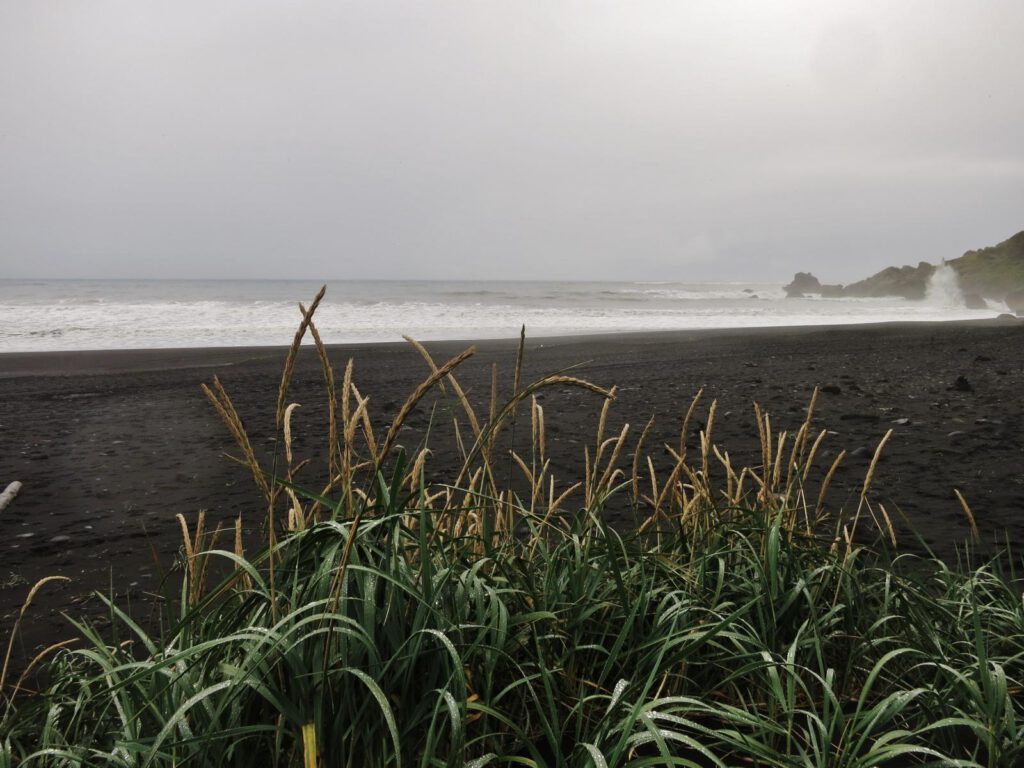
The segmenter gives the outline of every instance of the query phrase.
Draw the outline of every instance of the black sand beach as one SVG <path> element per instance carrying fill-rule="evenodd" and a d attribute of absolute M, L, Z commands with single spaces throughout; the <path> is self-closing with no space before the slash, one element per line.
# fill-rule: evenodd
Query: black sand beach
<path fill-rule="evenodd" d="M 1024 322 L 987 322 L 672 333 L 526 340 L 525 380 L 580 364 L 573 372 L 600 385 L 620 387 L 608 426 L 609 434 L 628 422 L 634 429 L 629 451 L 652 413 L 657 419 L 648 447 L 677 442 L 681 418 L 697 389 L 705 388 L 705 405 L 719 400 L 713 441 L 730 452 L 734 466 L 759 462 L 752 402 L 758 401 L 779 428 L 797 429 L 814 386 L 822 386 L 815 425 L 832 430 L 816 460 L 825 469 L 841 448 L 850 453 L 831 490 L 832 509 L 851 506 L 879 438 L 894 428 L 873 486 L 874 498 L 910 523 L 898 526 L 902 546 L 920 551 L 911 530 L 940 555 L 951 559 L 970 529 L 952 488 L 959 488 L 971 504 L 985 543 L 1024 545 L 1024 398 Z M 259 526 L 264 511 L 247 471 L 220 456 L 232 447 L 228 434 L 198 387 L 219 374 L 260 451 L 274 447 L 273 416 L 285 347 L 0 355 L 0 486 L 17 479 L 25 485 L 21 494 L 0 517 L 0 620 L 5 636 L 30 585 L 46 574 L 68 575 L 70 583 L 50 587 L 36 600 L 16 655 L 69 635 L 62 613 L 99 616 L 104 608 L 92 594 L 96 590 L 127 596 L 135 607 L 151 603 L 180 546 L 178 512 L 190 518 L 204 508 L 214 523 L 242 514 L 248 526 Z M 376 428 L 383 430 L 411 391 L 429 371 L 409 344 L 331 347 L 338 374 L 349 357 L 355 358 L 354 382 L 371 401 Z M 600 403 L 586 392 L 549 390 L 542 396 L 555 475 L 569 483 L 582 470 L 584 445 L 592 442 Z M 288 399 L 303 404 L 294 417 L 298 456 L 319 459 L 327 424 L 320 364 L 311 350 L 303 350 Z M 486 411 L 493 361 L 505 392 L 510 388 L 516 348 L 514 340 L 477 343 L 478 353 L 460 368 L 458 377 L 473 401 Z M 457 459 L 446 409 L 453 404 L 443 398 L 436 402 L 430 469 L 448 481 Z M 419 408 L 399 441 L 415 448 L 430 422 L 430 403 Z M 466 347 L 466 343 L 442 342 L 427 344 L 438 363 Z M 310 468 L 310 484 L 320 476 Z"/>

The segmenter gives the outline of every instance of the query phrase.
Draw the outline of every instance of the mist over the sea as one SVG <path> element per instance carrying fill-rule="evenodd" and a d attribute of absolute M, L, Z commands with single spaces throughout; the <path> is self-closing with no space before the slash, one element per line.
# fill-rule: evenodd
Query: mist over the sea
<path fill-rule="evenodd" d="M 151 2 L 11 0 L 0 5 L 0 278 L 224 278 L 782 281 L 808 270 L 827 283 L 856 281 L 888 266 L 951 258 L 1020 230 L 1024 199 L 1024 83 L 1021 59 L 1022 1 L 686 0 L 398 3 L 240 0 Z"/>

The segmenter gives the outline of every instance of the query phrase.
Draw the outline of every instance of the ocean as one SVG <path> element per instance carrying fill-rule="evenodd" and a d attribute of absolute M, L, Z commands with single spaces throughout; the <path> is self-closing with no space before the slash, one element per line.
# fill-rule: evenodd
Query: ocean
<path fill-rule="evenodd" d="M 991 303 L 988 310 L 967 310 L 955 287 L 939 286 L 926 300 L 786 298 L 780 284 L 728 283 L 375 281 L 331 282 L 315 318 L 322 337 L 328 343 L 399 341 L 404 333 L 420 340 L 514 338 L 524 323 L 530 337 L 637 331 L 976 319 L 996 316 L 1006 308 Z M 320 284 L 302 281 L 57 280 L 0 280 L 0 352 L 138 348 L 288 345 L 300 318 L 298 302 L 311 302 Z"/>

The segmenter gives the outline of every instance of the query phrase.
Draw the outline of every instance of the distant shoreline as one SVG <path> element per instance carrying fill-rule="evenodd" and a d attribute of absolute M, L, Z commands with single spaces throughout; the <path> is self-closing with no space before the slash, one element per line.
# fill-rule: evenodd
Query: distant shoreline
<path fill-rule="evenodd" d="M 597 337 L 619 333 L 655 333 L 748 332 L 753 329 L 810 328 L 837 325 L 994 319 L 1005 309 L 998 303 L 970 309 L 950 295 L 920 301 L 892 298 L 787 298 L 781 285 L 755 283 L 692 283 L 468 281 L 369 281 L 329 284 L 317 314 L 317 324 L 325 341 L 342 344 L 376 345 L 401 341 L 403 334 L 412 334 L 421 341 L 517 338 L 524 323 L 531 338 Z M 176 281 L 45 281 L 29 283 L 0 282 L 0 353 L 259 347 L 287 344 L 299 319 L 298 302 L 310 300 L 319 287 L 316 283 Z"/>
<path fill-rule="evenodd" d="M 84 350 L 0 352 L 0 378 L 54 375 L 78 375 L 236 365 L 252 361 L 283 358 L 289 345 L 170 347 Z M 872 329 L 947 327 L 972 328 L 1024 326 L 1024 321 L 999 317 L 979 320 L 903 321 L 809 325 L 757 326 L 731 328 L 712 328 L 559 335 L 532 337 L 527 328 L 527 341 L 531 346 L 547 344 L 621 342 L 630 339 L 680 343 L 713 338 L 812 334 L 824 331 L 860 331 Z M 463 347 L 473 344 L 497 347 L 516 347 L 519 337 L 480 339 L 465 338 L 423 341 L 432 346 Z M 385 348 L 399 348 L 409 346 L 405 341 L 367 342 L 327 344 L 334 354 L 349 352 L 353 354 Z M 307 337 L 304 342 L 303 350 L 311 343 Z"/>

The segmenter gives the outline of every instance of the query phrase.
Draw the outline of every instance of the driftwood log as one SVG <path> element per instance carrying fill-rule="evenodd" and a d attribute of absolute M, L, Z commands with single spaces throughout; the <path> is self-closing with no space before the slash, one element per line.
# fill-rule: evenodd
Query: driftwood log
<path fill-rule="evenodd" d="M 21 490 L 22 484 L 18 480 L 10 483 L 0 496 L 0 513 L 11 503 Z"/>

